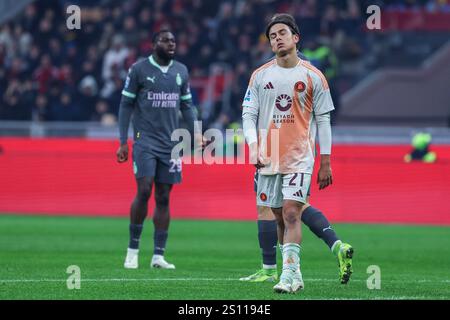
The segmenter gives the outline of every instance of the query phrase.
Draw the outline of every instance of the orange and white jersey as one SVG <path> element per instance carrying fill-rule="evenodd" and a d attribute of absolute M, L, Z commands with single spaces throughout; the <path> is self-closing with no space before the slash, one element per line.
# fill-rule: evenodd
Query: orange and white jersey
<path fill-rule="evenodd" d="M 302 60 L 293 68 L 285 68 L 278 66 L 275 58 L 253 72 L 243 103 L 243 120 L 254 119 L 257 124 L 257 137 L 260 153 L 270 164 L 259 171 L 263 175 L 296 173 L 301 172 L 312 174 L 314 164 L 316 125 L 314 120 L 315 116 L 327 113 L 335 109 L 334 108 L 327 81 L 321 72 L 307 61 Z M 249 134 L 244 132 L 249 143 L 257 141 L 249 141 Z"/>

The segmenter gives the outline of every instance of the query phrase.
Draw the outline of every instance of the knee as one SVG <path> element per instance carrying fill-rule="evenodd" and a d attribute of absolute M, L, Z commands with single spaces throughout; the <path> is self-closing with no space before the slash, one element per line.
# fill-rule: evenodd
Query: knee
<path fill-rule="evenodd" d="M 151 186 L 149 185 L 141 187 L 138 189 L 137 198 L 139 201 L 148 201 L 150 197 L 151 193 Z"/>
<path fill-rule="evenodd" d="M 283 220 L 286 225 L 293 225 L 299 223 L 300 223 L 300 214 L 298 209 L 294 207 L 287 207 L 283 209 Z"/>
<path fill-rule="evenodd" d="M 157 207 L 160 208 L 167 208 L 169 205 L 169 195 L 170 193 L 166 191 L 161 191 L 163 192 L 159 192 L 155 193 L 155 202 Z"/>
<path fill-rule="evenodd" d="M 299 216 L 294 213 L 287 213 L 283 216 L 283 220 L 285 224 L 286 225 L 294 225 L 300 222 Z"/>
<path fill-rule="evenodd" d="M 275 217 L 273 213 L 272 212 L 271 208 L 267 207 L 259 206 L 257 207 L 258 215 L 258 220 L 267 220 L 272 221 L 270 220 L 275 220 Z"/>
<path fill-rule="evenodd" d="M 279 224 L 284 224 L 283 213 L 283 212 L 282 208 L 272 208 L 273 213 L 275 218 Z"/>

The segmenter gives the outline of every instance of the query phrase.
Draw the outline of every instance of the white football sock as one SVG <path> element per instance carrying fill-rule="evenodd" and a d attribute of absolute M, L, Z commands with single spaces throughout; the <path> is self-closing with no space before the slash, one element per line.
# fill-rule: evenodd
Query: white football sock
<path fill-rule="evenodd" d="M 295 243 L 287 243 L 283 245 L 283 269 L 289 269 L 293 271 L 297 271 L 298 268 L 299 270 L 300 260 L 300 245 Z"/>

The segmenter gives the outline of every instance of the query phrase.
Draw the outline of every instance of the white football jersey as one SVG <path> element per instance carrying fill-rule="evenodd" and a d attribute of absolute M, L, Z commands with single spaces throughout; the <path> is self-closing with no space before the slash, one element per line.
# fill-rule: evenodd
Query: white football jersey
<path fill-rule="evenodd" d="M 257 116 L 258 145 L 261 153 L 270 164 L 260 170 L 260 174 L 285 174 L 302 172 L 312 174 L 314 163 L 316 127 L 314 117 L 334 110 L 333 104 L 328 84 L 323 74 L 307 61 L 302 60 L 293 68 L 284 68 L 277 65 L 275 58 L 254 71 L 251 77 L 248 88 L 243 101 L 243 119 L 247 116 Z"/>

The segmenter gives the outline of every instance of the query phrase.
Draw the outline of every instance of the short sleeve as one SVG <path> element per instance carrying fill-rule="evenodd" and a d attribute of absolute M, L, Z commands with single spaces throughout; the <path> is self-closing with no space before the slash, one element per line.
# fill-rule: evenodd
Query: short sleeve
<path fill-rule="evenodd" d="M 253 74 L 249 82 L 249 84 L 244 97 L 242 105 L 244 110 L 247 109 L 258 109 L 259 107 L 258 94 L 257 85 L 255 80 L 256 76 L 257 75 Z"/>
<path fill-rule="evenodd" d="M 329 87 L 327 81 L 321 73 L 320 75 L 316 75 L 313 79 L 314 79 L 313 94 L 313 100 L 314 104 L 313 106 L 315 114 L 319 115 L 327 113 L 334 110 L 334 106 L 331 95 Z"/>

